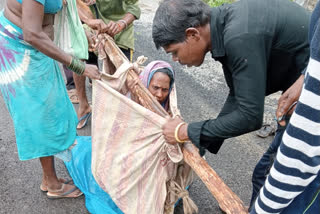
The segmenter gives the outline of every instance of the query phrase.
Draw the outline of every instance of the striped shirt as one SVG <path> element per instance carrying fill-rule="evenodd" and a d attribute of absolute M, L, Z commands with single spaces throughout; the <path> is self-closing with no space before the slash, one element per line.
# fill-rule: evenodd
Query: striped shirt
<path fill-rule="evenodd" d="M 267 214 L 268 213 L 280 213 L 286 209 L 295 198 L 305 190 L 318 175 L 320 170 L 320 46 L 320 21 L 319 17 L 320 13 L 319 1 L 313 15 L 310 27 L 310 44 L 311 56 L 307 68 L 305 76 L 305 82 L 295 111 L 285 132 L 274 163 L 265 184 L 261 190 L 253 208 L 251 213 Z"/>

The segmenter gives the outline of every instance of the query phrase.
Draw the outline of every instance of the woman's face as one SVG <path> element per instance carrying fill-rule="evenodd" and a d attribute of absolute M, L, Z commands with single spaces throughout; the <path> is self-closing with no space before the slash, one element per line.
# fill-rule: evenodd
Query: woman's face
<path fill-rule="evenodd" d="M 160 72 L 155 72 L 150 82 L 148 89 L 151 93 L 157 99 L 159 103 L 163 103 L 167 97 L 169 93 L 170 85 L 170 79 L 168 75 L 164 73 Z"/>

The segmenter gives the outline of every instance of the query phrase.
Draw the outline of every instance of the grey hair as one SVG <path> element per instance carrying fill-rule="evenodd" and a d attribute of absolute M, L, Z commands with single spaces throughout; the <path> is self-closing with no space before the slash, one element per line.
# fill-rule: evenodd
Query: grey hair
<path fill-rule="evenodd" d="M 153 20 L 152 33 L 153 40 L 157 49 L 175 43 L 179 43 L 184 41 L 186 37 L 185 32 L 186 29 L 192 27 L 197 27 L 206 25 L 210 19 L 211 8 L 205 3 L 201 0 L 163 0 L 160 4 L 156 12 Z"/>

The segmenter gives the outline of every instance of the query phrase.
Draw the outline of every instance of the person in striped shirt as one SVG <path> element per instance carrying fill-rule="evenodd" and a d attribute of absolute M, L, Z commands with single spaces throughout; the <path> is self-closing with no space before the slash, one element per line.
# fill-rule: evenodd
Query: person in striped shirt
<path fill-rule="evenodd" d="M 273 165 L 265 183 L 261 189 L 253 207 L 250 212 L 251 214 L 260 213 L 266 214 L 269 213 L 299 213 L 303 214 L 312 213 L 320 213 L 320 131 L 320 3 L 318 2 L 311 18 L 309 33 L 310 49 L 311 53 L 305 76 L 303 89 L 295 110 L 292 116 L 284 134 Z"/>

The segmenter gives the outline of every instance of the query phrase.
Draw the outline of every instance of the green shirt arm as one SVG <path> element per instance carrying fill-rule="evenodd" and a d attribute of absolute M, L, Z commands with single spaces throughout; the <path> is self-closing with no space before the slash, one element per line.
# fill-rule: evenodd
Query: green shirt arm
<path fill-rule="evenodd" d="M 141 15 L 141 10 L 139 6 L 138 7 L 138 2 L 134 3 L 133 2 L 135 1 L 131 1 L 130 0 L 126 1 L 127 6 L 126 8 L 126 12 L 131 14 L 134 15 L 136 19 L 139 19 Z"/>
<path fill-rule="evenodd" d="M 263 38 L 255 35 L 246 34 L 230 40 L 225 46 L 227 58 L 224 71 L 226 80 L 230 89 L 230 92 L 222 110 L 217 118 L 213 119 L 189 124 L 188 129 L 188 136 L 195 145 L 207 148 L 210 152 L 217 153 L 221 145 L 225 139 L 241 135 L 257 129 L 261 127 L 263 119 L 264 101 L 266 86 L 266 80 L 267 58 L 268 48 Z"/>

